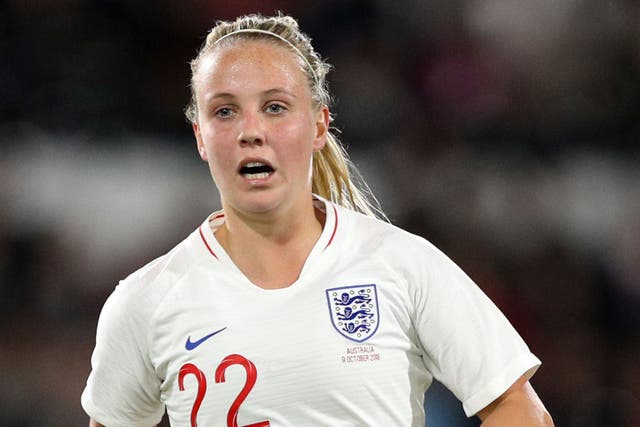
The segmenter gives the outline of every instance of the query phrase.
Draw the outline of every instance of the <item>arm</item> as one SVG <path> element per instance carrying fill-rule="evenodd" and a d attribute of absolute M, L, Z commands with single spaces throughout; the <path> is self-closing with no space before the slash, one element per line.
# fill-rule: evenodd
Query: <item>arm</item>
<path fill-rule="evenodd" d="M 96 345 L 91 357 L 91 370 L 86 386 L 81 395 L 81 404 L 90 419 L 89 427 L 112 427 L 116 425 L 144 425 L 151 426 L 158 423 L 164 413 L 165 408 L 160 399 L 160 381 L 150 360 L 148 345 L 150 314 L 155 308 L 143 280 L 129 285 L 122 281 L 115 289 L 104 304 L 99 317 L 96 334 Z M 141 299 L 146 304 L 138 304 Z"/>
<path fill-rule="evenodd" d="M 553 427 L 554 423 L 550 415 L 539 398 L 531 385 L 525 377 L 521 377 L 497 399 L 476 414 L 482 421 L 482 427 L 496 427 L 508 425 L 514 427 Z"/>

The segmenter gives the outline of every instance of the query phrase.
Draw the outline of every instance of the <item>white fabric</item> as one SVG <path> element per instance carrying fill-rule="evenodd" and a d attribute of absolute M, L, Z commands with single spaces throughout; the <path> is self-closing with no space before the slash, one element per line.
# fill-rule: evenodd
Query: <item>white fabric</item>
<path fill-rule="evenodd" d="M 150 426 L 160 421 L 165 407 L 173 426 L 188 426 L 199 385 L 193 372 L 185 374 L 182 392 L 177 379 L 182 366 L 192 364 L 204 374 L 206 389 L 196 418 L 199 426 L 227 426 L 230 408 L 235 407 L 239 426 L 268 421 L 270 426 L 424 426 L 423 396 L 434 377 L 447 386 L 462 402 L 466 415 L 473 415 L 503 393 L 521 375 L 531 376 L 540 363 L 498 309 L 453 262 L 425 240 L 393 226 L 327 203 L 327 218 L 322 235 L 309 256 L 298 280 L 288 288 L 267 291 L 252 284 L 235 266 L 214 237 L 211 227 L 218 227 L 225 220 L 222 213 L 214 214 L 173 250 L 122 281 L 106 302 L 100 317 L 91 373 L 81 399 L 84 410 L 105 426 Z M 366 292 L 368 297 L 358 324 L 367 326 L 360 337 L 341 328 L 338 317 L 356 316 L 340 307 L 342 291 Z M 233 354 L 240 355 L 255 365 L 255 385 L 247 384 L 248 370 L 237 363 L 221 368 L 222 359 Z M 184 345 L 188 338 L 192 342 L 217 332 L 189 351 Z M 249 388 L 243 401 L 233 404 L 245 386 Z M 216 382 L 216 369 L 224 371 L 225 381 Z"/>

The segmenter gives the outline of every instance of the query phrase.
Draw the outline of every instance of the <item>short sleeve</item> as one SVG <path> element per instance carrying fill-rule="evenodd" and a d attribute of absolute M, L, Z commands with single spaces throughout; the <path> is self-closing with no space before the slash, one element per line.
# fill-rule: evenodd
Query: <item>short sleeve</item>
<path fill-rule="evenodd" d="M 89 416 L 102 424 L 110 427 L 131 426 L 147 427 L 159 423 L 164 412 L 164 406 L 160 399 L 160 387 L 161 381 L 157 376 L 149 357 L 148 342 L 150 319 L 147 301 L 132 289 L 137 284 L 124 281 L 119 285 L 107 300 L 101 312 L 97 327 L 96 344 L 91 360 L 92 370 L 81 398 L 82 406 Z"/>
<path fill-rule="evenodd" d="M 452 261 L 435 247 L 428 245 L 421 273 L 413 293 L 415 308 L 415 323 L 420 344 L 424 352 L 423 358 L 427 369 L 461 401 L 467 416 L 472 416 L 496 399 L 523 375 L 530 378 L 541 364 L 540 360 L 532 354 L 523 340 L 503 314 L 469 277 Z"/>

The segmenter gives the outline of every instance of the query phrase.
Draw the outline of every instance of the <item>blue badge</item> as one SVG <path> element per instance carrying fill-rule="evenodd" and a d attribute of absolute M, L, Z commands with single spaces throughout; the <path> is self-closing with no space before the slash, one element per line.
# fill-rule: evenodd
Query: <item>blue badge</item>
<path fill-rule="evenodd" d="M 356 342 L 361 343 L 372 337 L 377 330 L 379 323 L 379 314 L 377 293 L 375 284 L 370 284 L 366 285 L 357 285 L 326 289 L 326 294 L 332 323 L 334 327 L 340 334 L 349 339 Z"/>

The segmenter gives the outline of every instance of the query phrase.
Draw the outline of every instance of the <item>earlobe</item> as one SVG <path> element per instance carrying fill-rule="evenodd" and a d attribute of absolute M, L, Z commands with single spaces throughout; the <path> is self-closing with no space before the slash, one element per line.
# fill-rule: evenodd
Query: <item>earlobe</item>
<path fill-rule="evenodd" d="M 207 154 L 206 149 L 203 142 L 201 133 L 200 132 L 199 127 L 197 122 L 192 123 L 192 127 L 197 144 L 197 148 L 200 156 L 202 160 L 207 161 Z"/>

